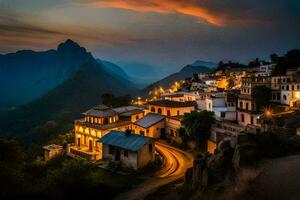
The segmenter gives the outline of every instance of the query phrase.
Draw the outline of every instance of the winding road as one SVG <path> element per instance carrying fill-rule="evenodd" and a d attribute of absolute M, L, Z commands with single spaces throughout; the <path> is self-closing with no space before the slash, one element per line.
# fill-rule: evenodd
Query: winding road
<path fill-rule="evenodd" d="M 114 199 L 119 200 L 140 200 L 146 198 L 150 194 L 154 192 L 161 187 L 168 184 L 180 179 L 184 177 L 186 169 L 192 167 L 193 158 L 190 154 L 186 152 L 176 148 L 169 145 L 158 142 L 155 143 L 156 151 L 163 156 L 164 160 L 163 168 L 155 174 L 155 176 L 151 178 L 134 188 L 134 189 L 119 195 Z"/>

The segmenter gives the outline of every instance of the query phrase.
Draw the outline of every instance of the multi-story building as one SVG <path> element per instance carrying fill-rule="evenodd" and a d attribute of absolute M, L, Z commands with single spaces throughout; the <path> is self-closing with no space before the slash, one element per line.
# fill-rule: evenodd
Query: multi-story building
<path fill-rule="evenodd" d="M 128 129 L 132 129 L 132 123 L 144 116 L 144 112 L 141 108 L 133 106 L 129 106 L 116 108 L 110 108 L 104 105 L 99 105 L 85 112 L 83 119 L 75 120 L 75 140 L 74 145 L 70 147 L 70 153 L 89 159 L 93 160 L 97 160 L 102 158 L 102 148 L 101 144 L 97 142 L 99 139 L 109 132 L 113 130 L 124 131 Z"/>
<path fill-rule="evenodd" d="M 274 69 L 276 64 L 265 64 L 267 65 L 262 65 L 259 67 L 259 71 L 256 73 L 258 77 L 259 76 L 271 76 L 271 74 Z"/>
<path fill-rule="evenodd" d="M 195 110 L 196 102 L 194 101 L 187 101 L 183 102 L 179 101 L 161 100 L 157 101 L 153 101 L 148 103 L 148 108 L 149 112 L 155 113 L 158 114 L 165 116 L 173 116 L 184 115 L 184 113 L 189 113 Z"/>
<path fill-rule="evenodd" d="M 272 76 L 271 79 L 272 98 L 271 101 L 275 103 L 279 103 L 284 105 L 293 106 L 296 104 L 298 105 L 299 103 L 299 95 L 300 87 L 299 89 L 300 83 L 300 69 L 288 69 L 285 76 Z"/>
<path fill-rule="evenodd" d="M 269 77 L 255 77 L 251 76 L 253 77 L 246 77 L 242 78 L 241 89 L 241 93 L 238 97 L 237 106 L 237 120 L 239 124 L 246 126 L 249 124 L 257 126 L 260 126 L 259 118 L 261 109 L 259 105 L 256 105 L 255 101 L 252 99 L 252 95 L 253 89 L 257 86 L 261 86 L 263 85 L 267 87 L 271 87 L 271 78 Z"/>
<path fill-rule="evenodd" d="M 232 98 L 232 96 L 231 94 L 221 93 L 217 93 L 206 96 L 205 102 L 206 101 L 205 105 L 205 110 L 210 111 L 215 113 L 215 118 L 221 120 L 226 120 L 235 121 L 236 119 L 236 98 Z"/>

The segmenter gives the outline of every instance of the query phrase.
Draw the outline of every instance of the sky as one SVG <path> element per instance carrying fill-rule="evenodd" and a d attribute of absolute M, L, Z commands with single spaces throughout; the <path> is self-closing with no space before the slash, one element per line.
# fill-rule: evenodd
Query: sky
<path fill-rule="evenodd" d="M 56 48 L 59 43 L 69 38 L 77 42 L 92 52 L 95 57 L 111 61 L 124 66 L 144 67 L 147 72 L 155 74 L 165 74 L 179 69 L 186 64 L 192 63 L 196 60 L 203 60 L 216 62 L 230 60 L 238 61 L 245 63 L 257 57 L 267 58 L 271 53 L 283 54 L 288 50 L 295 48 L 300 48 L 300 0 L 294 0 L 148 0 L 0 0 L 0 53 L 14 52 L 21 49 L 44 50 Z"/>

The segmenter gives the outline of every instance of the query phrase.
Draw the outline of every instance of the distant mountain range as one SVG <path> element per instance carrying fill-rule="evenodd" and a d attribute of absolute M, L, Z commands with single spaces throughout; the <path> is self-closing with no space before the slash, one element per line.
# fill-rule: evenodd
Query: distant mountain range
<path fill-rule="evenodd" d="M 142 93 L 147 93 L 152 90 L 152 89 L 160 86 L 164 87 L 168 87 L 176 81 L 183 80 L 186 78 L 193 76 L 193 74 L 208 72 L 212 71 L 212 69 L 206 66 L 202 65 L 195 65 L 198 63 L 193 63 L 195 64 L 187 65 L 180 70 L 180 71 L 170 75 L 150 85 L 142 91 L 144 92 Z M 200 63 L 203 64 L 205 63 Z M 199 61 L 198 62 L 199 64 Z"/>
<path fill-rule="evenodd" d="M 0 92 L 1 96 L 0 101 L 0 109 L 17 106 L 31 101 L 45 94 L 75 74 L 77 71 L 83 64 L 96 62 L 92 55 L 84 48 L 79 46 L 78 44 L 71 40 L 66 40 L 65 42 L 60 44 L 56 50 L 50 50 L 42 52 L 37 52 L 29 50 L 24 50 L 4 55 L 0 55 Z M 119 79 L 128 85 L 133 86 L 133 84 L 126 73 L 119 67 L 110 62 L 97 60 L 97 61 L 105 72 Z"/>
<path fill-rule="evenodd" d="M 44 52 L 20 51 L 14 54 L 1 55 L 0 61 L 1 71 L 0 75 L 2 104 L 11 105 L 23 104 L 12 110 L 0 112 L 0 135 L 10 137 L 26 138 L 26 140 L 34 139 L 36 136 L 30 138 L 30 135 L 36 128 L 50 120 L 59 121 L 63 116 L 68 115 L 67 120 L 64 124 L 69 124 L 83 112 L 91 107 L 101 103 L 101 96 L 107 92 L 116 96 L 138 93 L 136 87 L 129 79 L 128 75 L 119 67 L 107 61 L 96 60 L 90 53 L 71 40 L 68 40 L 58 46 L 57 50 L 51 50 Z"/>

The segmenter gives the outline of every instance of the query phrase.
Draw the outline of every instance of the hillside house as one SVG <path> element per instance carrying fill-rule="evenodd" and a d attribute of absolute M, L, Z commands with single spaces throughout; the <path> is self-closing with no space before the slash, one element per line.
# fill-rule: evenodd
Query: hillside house
<path fill-rule="evenodd" d="M 136 121 L 133 125 L 133 132 L 140 135 L 155 138 L 159 138 L 163 135 L 165 134 L 165 117 L 161 115 L 153 113 L 149 113 L 142 118 Z"/>
<path fill-rule="evenodd" d="M 60 154 L 63 153 L 63 147 L 59 145 L 53 144 L 49 145 L 43 146 L 44 152 L 44 160 L 47 161 Z"/>
<path fill-rule="evenodd" d="M 154 113 L 161 115 L 168 116 L 173 116 L 184 115 L 184 113 L 189 113 L 195 110 L 196 104 L 196 102 L 194 101 L 187 101 L 183 102 L 179 101 L 161 100 L 157 101 L 153 101 L 148 103 L 148 111 Z"/>
<path fill-rule="evenodd" d="M 97 160 L 102 158 L 102 148 L 101 144 L 97 142 L 99 139 L 109 132 L 113 130 L 124 131 L 132 128 L 132 123 L 138 119 L 142 118 L 144 114 L 144 110 L 139 107 L 133 106 L 127 106 L 115 108 L 110 108 L 104 105 L 99 105 L 85 112 L 83 119 L 75 120 L 75 140 L 74 144 L 70 148 L 70 153 L 74 154 L 78 156 L 92 160 Z"/>
<path fill-rule="evenodd" d="M 154 161 L 155 157 L 155 144 L 154 140 L 148 137 L 130 133 L 129 131 L 125 132 L 117 131 L 111 131 L 100 139 L 97 141 L 102 144 L 103 159 L 108 160 L 112 162 L 119 163 L 122 168 L 129 169 L 137 170 L 142 168 L 146 166 L 150 163 Z"/>

